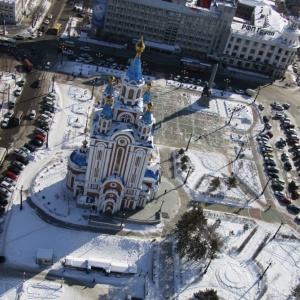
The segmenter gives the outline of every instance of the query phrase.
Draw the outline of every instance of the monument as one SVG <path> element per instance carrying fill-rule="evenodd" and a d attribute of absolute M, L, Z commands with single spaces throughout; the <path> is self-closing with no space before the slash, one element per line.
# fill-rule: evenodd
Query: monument
<path fill-rule="evenodd" d="M 218 67 L 218 63 L 215 63 L 213 70 L 208 83 L 206 83 L 203 89 L 202 95 L 201 96 L 198 100 L 198 105 L 204 107 L 208 107 L 209 109 L 209 103 L 212 97 L 212 90 L 211 92 L 212 87 L 217 71 Z"/>

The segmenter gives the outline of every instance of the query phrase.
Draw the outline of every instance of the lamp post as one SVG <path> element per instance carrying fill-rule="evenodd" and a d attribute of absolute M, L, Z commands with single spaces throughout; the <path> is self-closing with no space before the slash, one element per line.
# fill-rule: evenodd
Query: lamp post
<path fill-rule="evenodd" d="M 97 67 L 96 71 L 98 71 L 99 67 L 100 59 L 103 55 L 101 53 L 97 53 L 96 55 L 98 59 Z"/>
<path fill-rule="evenodd" d="M 62 276 L 61 281 L 61 289 L 62 287 L 64 282 L 64 278 Z"/>
<path fill-rule="evenodd" d="M 261 280 L 269 268 L 270 268 L 272 264 L 270 261 L 268 265 L 262 274 L 259 278 L 259 280 Z"/>
<path fill-rule="evenodd" d="M 271 179 L 272 178 L 269 178 L 266 184 L 261 193 L 261 195 L 263 195 L 265 190 L 267 187 Z"/>
<path fill-rule="evenodd" d="M 227 124 L 229 125 L 232 119 L 234 114 L 238 109 L 236 106 L 233 110 L 229 120 Z"/>
<path fill-rule="evenodd" d="M 20 210 L 23 210 L 22 197 L 23 186 L 21 186 L 20 193 Z M 25 272 L 24 273 L 25 275 Z"/>
<path fill-rule="evenodd" d="M 225 85 L 225 91 L 226 91 L 229 83 L 231 82 L 230 79 L 226 78 L 224 79 Z"/>
<path fill-rule="evenodd" d="M 187 175 L 184 181 L 184 184 L 188 183 L 187 182 L 187 180 L 190 174 L 192 168 L 191 167 L 190 165 L 189 167 L 189 171 L 188 169 Z"/>
<path fill-rule="evenodd" d="M 185 151 L 189 151 L 188 150 L 192 136 L 192 132 L 190 135 L 190 136 L 187 146 L 185 150 Z"/>
<path fill-rule="evenodd" d="M 272 238 L 273 239 L 275 239 L 277 234 L 281 228 L 285 223 L 284 224 L 283 220 L 281 220 L 281 223 L 279 227 Z"/>
<path fill-rule="evenodd" d="M 242 142 L 241 145 L 240 149 L 236 157 L 236 161 L 238 159 L 241 152 L 243 150 L 244 142 Z"/>
<path fill-rule="evenodd" d="M 254 104 L 259 94 L 261 88 L 259 85 L 258 90 L 255 97 L 253 101 Z"/>
<path fill-rule="evenodd" d="M 95 84 L 97 80 L 97 78 L 96 78 L 91 82 L 93 83 L 92 88 L 91 100 L 92 99 L 93 99 L 94 94 L 94 90 Z"/>
<path fill-rule="evenodd" d="M 54 85 L 56 76 L 55 73 L 54 73 L 52 77 L 52 94 L 54 91 Z"/>

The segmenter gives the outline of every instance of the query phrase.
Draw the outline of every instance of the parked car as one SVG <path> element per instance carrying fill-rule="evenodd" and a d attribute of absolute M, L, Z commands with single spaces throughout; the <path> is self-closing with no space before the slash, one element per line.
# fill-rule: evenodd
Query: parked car
<path fill-rule="evenodd" d="M 28 155 L 30 154 L 30 153 L 29 149 L 25 148 L 27 147 L 21 146 L 19 149 L 23 151 Z"/>
<path fill-rule="evenodd" d="M 290 108 L 290 104 L 286 103 L 285 102 L 282 106 L 286 109 L 289 109 Z"/>
<path fill-rule="evenodd" d="M 285 185 L 285 181 L 278 179 L 273 179 L 272 182 L 274 184 L 279 184 L 283 186 Z"/>
<path fill-rule="evenodd" d="M 279 119 L 280 120 L 285 118 L 285 115 L 282 113 L 274 113 L 276 114 L 272 117 L 275 119 Z"/>
<path fill-rule="evenodd" d="M 39 139 L 36 138 L 31 140 L 28 142 L 38 147 L 41 147 L 43 144 L 43 142 Z"/>
<path fill-rule="evenodd" d="M 86 51 L 90 51 L 90 47 L 88 46 L 83 46 L 79 48 L 81 49 L 79 50 Z"/>
<path fill-rule="evenodd" d="M 294 205 L 295 204 L 291 204 L 287 206 L 287 208 L 297 213 L 300 213 L 300 206 Z"/>
<path fill-rule="evenodd" d="M 18 177 L 16 173 L 15 175 L 15 173 L 11 171 L 7 171 L 6 174 L 6 176 L 14 180 L 15 181 L 17 181 Z"/>
<path fill-rule="evenodd" d="M 36 136 L 35 137 L 43 142 L 47 141 L 46 140 L 46 138 L 40 134 L 36 134 Z"/>
<path fill-rule="evenodd" d="M 38 127 L 36 127 L 34 131 L 35 133 L 40 134 L 45 137 L 47 136 L 47 132 L 44 130 Z"/>
<path fill-rule="evenodd" d="M 279 175 L 276 173 L 268 171 L 268 176 L 271 178 L 276 178 L 274 179 L 279 178 Z"/>
<path fill-rule="evenodd" d="M 25 147 L 31 152 L 37 151 L 36 150 L 35 146 L 29 143 L 25 143 L 24 146 Z"/>
<path fill-rule="evenodd" d="M 9 124 L 10 118 L 4 118 L 4 119 L 1 124 L 2 129 L 3 128 L 7 128 Z"/>
<path fill-rule="evenodd" d="M 290 171 L 292 168 L 292 166 L 290 162 L 288 161 L 286 161 L 284 165 L 285 170 Z"/>
<path fill-rule="evenodd" d="M 18 35 L 14 36 L 14 39 L 19 40 L 24 40 L 25 38 L 25 36 L 21 35 Z"/>
<path fill-rule="evenodd" d="M 280 201 L 284 203 L 291 204 L 292 202 L 291 198 L 285 197 L 280 197 L 279 200 Z"/>
<path fill-rule="evenodd" d="M 90 63 L 93 62 L 93 58 L 90 57 L 90 58 L 85 59 L 84 62 L 84 63 L 88 64 L 86 63 Z"/>
<path fill-rule="evenodd" d="M 31 111 L 29 115 L 29 119 L 32 120 L 36 117 L 36 111 L 35 110 L 31 110 Z"/>
<path fill-rule="evenodd" d="M 269 121 L 269 117 L 265 116 L 263 116 L 263 122 L 265 122 L 265 123 Z"/>
<path fill-rule="evenodd" d="M 17 175 L 19 175 L 21 172 L 21 170 L 13 165 L 11 165 L 8 167 L 8 171 L 10 171 Z"/>
<path fill-rule="evenodd" d="M 269 166 L 276 166 L 276 163 L 273 161 L 267 160 L 269 161 L 265 161 L 265 164 Z"/>
<path fill-rule="evenodd" d="M 21 156 L 25 158 L 27 158 L 27 154 L 23 151 L 19 149 L 15 149 L 14 152 L 14 154 L 18 155 L 16 156 Z"/>
<path fill-rule="evenodd" d="M 4 188 L 5 187 L 0 187 L 0 194 L 7 198 L 7 197 L 11 196 L 11 192 Z"/>
<path fill-rule="evenodd" d="M 16 167 L 20 170 L 23 170 L 25 167 L 25 165 L 20 162 L 16 160 L 12 162 L 12 165 Z"/>
<path fill-rule="evenodd" d="M 9 183 L 10 185 L 15 186 L 16 185 L 16 181 L 9 177 L 4 177 L 3 180 L 4 181 Z"/>
<path fill-rule="evenodd" d="M 51 67 L 51 62 L 47 62 L 45 66 L 45 70 L 49 70 Z"/>
<path fill-rule="evenodd" d="M 268 135 L 270 139 L 273 137 L 273 133 L 270 131 L 266 132 L 266 135 Z"/>
<path fill-rule="evenodd" d="M 12 185 L 5 181 L 1 181 L 3 182 L 0 182 L 0 187 L 3 187 L 9 191 L 9 192 L 13 192 L 15 188 L 16 187 Z"/>
<path fill-rule="evenodd" d="M 280 197 L 286 197 L 284 193 L 281 191 L 276 191 L 274 192 L 275 196 Z"/>
<path fill-rule="evenodd" d="M 272 184 L 271 187 L 272 185 L 273 190 L 278 191 L 283 191 L 284 189 L 284 187 L 280 185 L 276 184 Z"/>
<path fill-rule="evenodd" d="M 63 54 L 70 55 L 74 55 L 74 51 L 69 49 L 65 50 L 63 50 Z"/>
<path fill-rule="evenodd" d="M 48 19 L 45 19 L 44 22 L 45 25 L 48 25 L 50 23 Z"/>
<path fill-rule="evenodd" d="M 281 156 L 281 160 L 283 161 L 287 161 L 289 159 L 289 155 L 286 153 L 282 153 Z"/>
<path fill-rule="evenodd" d="M 279 169 L 275 167 L 271 166 L 267 166 L 267 170 L 269 170 L 271 172 L 275 173 L 279 173 Z"/>

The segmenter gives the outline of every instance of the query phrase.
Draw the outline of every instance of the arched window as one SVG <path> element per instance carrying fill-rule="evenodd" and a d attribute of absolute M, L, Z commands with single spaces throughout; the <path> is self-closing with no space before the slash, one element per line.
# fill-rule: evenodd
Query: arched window
<path fill-rule="evenodd" d="M 144 135 L 146 132 L 146 128 L 144 128 L 143 131 Z"/>
<path fill-rule="evenodd" d="M 106 121 L 103 121 L 103 125 L 105 128 L 106 124 Z"/>
<path fill-rule="evenodd" d="M 132 122 L 132 119 L 130 115 L 125 115 L 127 114 L 123 115 L 122 116 L 120 120 L 123 122 L 128 122 L 128 123 Z"/>
<path fill-rule="evenodd" d="M 122 96 L 125 96 L 126 91 L 126 87 L 124 86 L 123 85 L 122 92 Z"/>
<path fill-rule="evenodd" d="M 118 173 L 120 169 L 120 166 L 123 153 L 123 148 L 118 148 L 116 158 L 114 170 L 114 172 Z"/>
<path fill-rule="evenodd" d="M 135 90 L 131 89 L 128 94 L 128 99 L 133 99 L 134 91 Z"/>
<path fill-rule="evenodd" d="M 137 97 L 138 99 L 140 97 L 141 91 L 142 90 L 138 90 Z"/>
<path fill-rule="evenodd" d="M 100 161 L 102 157 L 102 151 L 98 151 L 97 154 L 97 160 Z"/>

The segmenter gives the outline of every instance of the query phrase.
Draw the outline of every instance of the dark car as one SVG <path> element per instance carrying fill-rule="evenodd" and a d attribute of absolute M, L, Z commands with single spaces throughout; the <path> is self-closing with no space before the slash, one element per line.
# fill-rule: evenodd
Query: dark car
<path fill-rule="evenodd" d="M 32 88 L 39 88 L 41 84 L 41 79 L 37 79 L 39 80 L 34 81 L 31 85 Z"/>
<path fill-rule="evenodd" d="M 5 256 L 0 256 L 0 263 L 2 263 L 6 262 L 6 260 Z"/>
<path fill-rule="evenodd" d="M 269 118 L 267 116 L 263 116 L 263 120 L 265 123 L 269 121 Z"/>
<path fill-rule="evenodd" d="M 279 175 L 276 173 L 268 171 L 269 172 L 267 172 L 269 177 L 271 178 L 275 178 L 275 179 L 279 178 Z"/>
<path fill-rule="evenodd" d="M 50 126 L 49 125 L 44 123 L 40 123 L 40 126 L 39 127 L 44 130 L 47 131 L 51 130 L 50 129 Z"/>
<path fill-rule="evenodd" d="M 300 211 L 300 206 L 294 205 L 295 204 L 291 204 L 287 206 L 287 208 L 297 213 L 299 213 Z"/>
<path fill-rule="evenodd" d="M 271 185 L 273 189 L 273 190 L 282 191 L 284 190 L 284 187 L 281 185 L 277 184 L 273 184 Z"/>
<path fill-rule="evenodd" d="M 266 160 L 265 163 L 267 166 L 274 166 L 275 168 L 276 164 L 274 161 L 270 160 Z"/>
<path fill-rule="evenodd" d="M 12 165 L 10 165 L 8 169 L 10 171 L 17 175 L 19 175 L 21 172 L 22 171 L 18 168 Z"/>
<path fill-rule="evenodd" d="M 35 152 L 36 151 L 36 147 L 33 145 L 29 143 L 25 143 L 24 146 L 26 148 L 31 152 Z"/>
<path fill-rule="evenodd" d="M 286 162 L 285 162 L 284 166 L 285 170 L 290 171 L 292 168 L 292 166 L 290 162 L 288 161 Z"/>
<path fill-rule="evenodd" d="M 7 199 L 3 199 L 1 196 L 0 200 L 0 204 L 3 206 L 7 206 L 8 204 L 8 200 Z"/>
<path fill-rule="evenodd" d="M 0 206 L 0 215 L 2 215 L 5 211 L 5 207 Z"/>
<path fill-rule="evenodd" d="M 22 163 L 26 165 L 30 162 L 29 161 L 28 157 L 18 156 L 15 158 Z"/>
<path fill-rule="evenodd" d="M 38 147 L 41 147 L 43 144 L 44 143 L 40 140 L 35 138 L 35 139 L 30 140 L 29 143 L 30 143 Z"/>
<path fill-rule="evenodd" d="M 269 171 L 275 173 L 279 173 L 279 169 L 271 166 L 267 166 L 267 171 Z"/>

